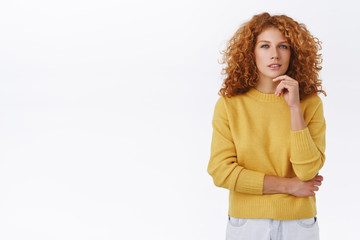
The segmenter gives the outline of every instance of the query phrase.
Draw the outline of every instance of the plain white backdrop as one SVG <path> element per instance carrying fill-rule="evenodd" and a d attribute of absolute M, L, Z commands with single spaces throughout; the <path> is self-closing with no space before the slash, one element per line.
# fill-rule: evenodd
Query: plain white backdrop
<path fill-rule="evenodd" d="M 358 193 L 359 171 L 359 101 L 360 11 L 356 1 L 259 1 L 196 1 L 192 0 L 174 1 L 156 0 L 152 1 L 80 0 L 47 1 L 42 0 L 16 0 L 0 2 L 0 239 L 9 240 L 34 239 L 38 240 L 127 239 L 225 239 L 229 190 L 216 188 L 206 170 L 210 154 L 212 113 L 222 81 L 220 60 L 225 44 L 243 22 L 248 21 L 253 15 L 266 11 L 272 14 L 285 14 L 306 25 L 310 32 L 322 41 L 323 69 L 321 76 L 327 97 L 322 96 L 327 124 L 327 161 L 321 173 L 324 177 L 323 185 L 317 194 L 318 216 L 322 239 L 356 239 L 360 233 L 358 225 L 360 197 Z"/>

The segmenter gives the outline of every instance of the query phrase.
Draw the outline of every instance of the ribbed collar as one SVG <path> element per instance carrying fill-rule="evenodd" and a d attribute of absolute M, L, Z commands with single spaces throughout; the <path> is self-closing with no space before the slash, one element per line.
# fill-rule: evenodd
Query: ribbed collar
<path fill-rule="evenodd" d="M 283 95 L 280 95 L 279 97 L 274 94 L 267 94 L 259 91 L 253 87 L 245 94 L 247 94 L 252 97 L 255 98 L 260 101 L 265 102 L 279 102 L 284 100 L 284 99 Z"/>

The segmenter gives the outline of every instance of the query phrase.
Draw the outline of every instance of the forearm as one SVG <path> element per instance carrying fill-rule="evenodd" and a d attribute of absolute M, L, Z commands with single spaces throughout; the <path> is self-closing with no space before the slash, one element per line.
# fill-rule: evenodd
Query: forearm
<path fill-rule="evenodd" d="M 291 120 L 291 127 L 293 131 L 296 131 L 301 130 L 306 128 L 306 124 L 304 120 L 303 114 L 301 109 L 299 105 L 298 107 L 290 108 Z"/>
<path fill-rule="evenodd" d="M 263 190 L 263 194 L 273 194 L 284 193 L 288 193 L 288 186 L 289 178 L 285 178 L 276 176 L 265 175 L 264 180 Z"/>
<path fill-rule="evenodd" d="M 307 197 L 315 195 L 314 191 L 318 191 L 322 181 L 323 181 L 323 177 L 320 175 L 316 175 L 313 179 L 306 181 L 302 181 L 297 177 L 288 178 L 282 177 L 265 175 L 264 180 L 263 190 L 263 194 L 289 194 L 298 197 Z"/>

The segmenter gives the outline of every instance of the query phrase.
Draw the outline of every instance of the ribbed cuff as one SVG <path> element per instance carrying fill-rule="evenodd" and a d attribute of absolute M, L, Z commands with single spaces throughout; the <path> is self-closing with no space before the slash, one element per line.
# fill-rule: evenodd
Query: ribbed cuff
<path fill-rule="evenodd" d="M 263 190 L 264 178 L 265 174 L 260 172 L 250 170 L 246 169 L 243 169 L 240 173 L 237 180 L 235 188 L 235 191 L 238 192 L 250 194 L 257 194 L 261 195 L 263 194 Z"/>
<path fill-rule="evenodd" d="M 294 151 L 300 151 L 312 149 L 316 148 L 308 128 L 306 126 L 306 128 L 301 130 L 295 131 L 291 131 L 291 149 Z"/>
<path fill-rule="evenodd" d="M 291 134 L 291 156 L 290 160 L 292 164 L 313 164 L 313 162 L 317 160 L 319 156 L 319 152 L 311 136 L 308 128 L 305 128 L 305 129 L 297 131 L 292 131 Z"/>

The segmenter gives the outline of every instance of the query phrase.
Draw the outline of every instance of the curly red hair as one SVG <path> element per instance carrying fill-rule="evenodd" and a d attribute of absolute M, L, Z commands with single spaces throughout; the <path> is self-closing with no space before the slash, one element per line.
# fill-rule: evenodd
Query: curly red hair
<path fill-rule="evenodd" d="M 322 63 L 322 56 L 318 52 L 321 48 L 321 43 L 318 38 L 312 36 L 304 24 L 296 22 L 291 18 L 285 15 L 271 15 L 266 12 L 253 16 L 251 20 L 243 24 L 229 41 L 226 46 L 226 50 L 222 51 L 223 55 L 221 64 L 227 64 L 222 70 L 222 74 L 226 75 L 222 87 L 219 91 L 219 95 L 230 97 L 247 92 L 250 88 L 256 86 L 258 75 L 255 60 L 254 49 L 258 35 L 264 30 L 269 27 L 275 27 L 284 35 L 290 45 L 291 52 L 289 66 L 286 74 L 299 82 L 300 99 L 303 99 L 310 95 L 322 93 L 326 96 L 326 92 L 322 88 L 321 81 L 319 78 L 319 71 L 323 68 L 319 65 Z"/>

